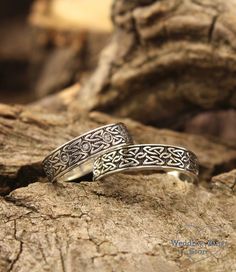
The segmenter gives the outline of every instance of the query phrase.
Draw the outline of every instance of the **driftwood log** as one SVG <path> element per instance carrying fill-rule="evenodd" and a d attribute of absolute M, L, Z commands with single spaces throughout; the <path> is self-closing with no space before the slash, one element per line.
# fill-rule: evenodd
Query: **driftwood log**
<path fill-rule="evenodd" d="M 68 140 L 92 128 L 119 120 L 94 111 L 88 115 L 83 112 L 71 112 L 60 115 L 18 106 L 0 105 L 0 137 L 1 141 L 0 174 L 1 201 L 0 210 L 1 225 L 0 252 L 0 271 L 189 271 L 234 271 L 235 267 L 235 174 L 231 173 L 215 177 L 213 183 L 206 182 L 213 175 L 235 166 L 236 147 L 223 144 L 216 140 L 149 127 L 128 119 L 119 119 L 127 124 L 138 143 L 167 143 L 185 146 L 193 150 L 199 157 L 201 169 L 200 185 L 186 184 L 175 178 L 165 174 L 137 175 L 118 174 L 97 182 L 91 182 L 91 176 L 77 183 L 51 184 L 47 182 L 41 168 L 40 162 L 49 151 Z M 189 256 L 186 247 L 175 247 L 170 241 L 178 239 L 182 241 L 194 239 L 212 240 L 225 243 L 220 247 L 208 247 L 206 255 L 197 254 Z"/>
<path fill-rule="evenodd" d="M 147 126 L 139 122 L 168 127 L 172 127 L 198 112 L 223 108 L 234 108 L 236 104 L 234 88 L 236 84 L 235 73 L 236 66 L 235 43 L 235 15 L 236 7 L 233 0 L 227 1 L 194 0 L 190 1 L 166 0 L 161 1 L 143 0 L 130 1 L 116 0 L 113 7 L 113 20 L 116 28 L 113 39 L 101 57 L 100 63 L 93 77 L 82 87 L 77 84 L 56 95 L 50 95 L 28 106 L 12 106 L 0 104 L 0 271 L 14 272 L 117 271 L 134 272 L 202 271 L 210 272 L 236 271 L 236 203 L 235 199 L 236 173 L 236 144 L 232 142 Z M 189 148 L 198 155 L 200 166 L 200 179 L 198 185 L 183 182 L 168 174 L 116 174 L 94 183 L 89 175 L 76 181 L 61 184 L 48 182 L 42 170 L 41 161 L 53 149 L 76 136 L 95 127 L 121 120 L 127 125 L 137 143 L 158 143 L 179 145 Z M 205 242 L 204 246 L 183 243 L 188 241 Z"/>
<path fill-rule="evenodd" d="M 113 39 L 106 49 L 101 57 L 99 66 L 93 78 L 79 93 L 80 101 L 87 101 L 81 104 L 88 110 L 92 109 L 106 111 L 122 117 L 129 117 L 147 123 L 167 127 L 181 125 L 186 119 L 200 111 L 213 110 L 223 108 L 235 108 L 236 104 L 235 88 L 236 84 L 235 72 L 236 68 L 236 6 L 233 0 L 226 1 L 222 0 L 213 1 L 209 0 L 189 0 L 185 1 L 177 0 L 164 1 L 147 0 L 132 1 L 118 0 L 114 3 L 112 15 L 115 26 L 115 34 Z"/>

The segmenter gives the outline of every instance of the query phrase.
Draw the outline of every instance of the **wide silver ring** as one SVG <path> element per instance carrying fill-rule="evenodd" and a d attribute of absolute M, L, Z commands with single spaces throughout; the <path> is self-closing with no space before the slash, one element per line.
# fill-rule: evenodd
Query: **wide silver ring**
<path fill-rule="evenodd" d="M 189 181 L 195 183 L 197 182 L 198 178 L 199 169 L 198 162 L 196 155 L 192 152 L 184 148 L 170 145 L 158 144 L 139 144 L 137 145 L 131 145 L 115 149 L 100 156 L 95 160 L 93 172 L 94 180 L 97 180 L 108 175 L 123 171 L 146 170 L 152 170 L 160 172 L 166 172 L 175 176 L 185 181 Z"/>
<path fill-rule="evenodd" d="M 133 143 L 132 139 L 126 127 L 123 123 L 117 123 L 104 126 L 98 128 L 90 131 L 78 137 L 77 137 L 61 146 L 56 149 L 45 158 L 42 163 L 43 168 L 49 181 L 70 181 L 85 175 L 92 172 L 94 160 L 105 152 L 109 151 L 114 148 L 124 146 Z"/>

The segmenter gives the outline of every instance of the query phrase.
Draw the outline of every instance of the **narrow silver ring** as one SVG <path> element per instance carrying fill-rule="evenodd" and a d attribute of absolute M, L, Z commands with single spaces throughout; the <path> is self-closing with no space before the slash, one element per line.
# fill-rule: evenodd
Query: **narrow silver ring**
<path fill-rule="evenodd" d="M 114 148 L 124 146 L 133 143 L 132 139 L 126 127 L 123 123 L 117 123 L 104 126 L 98 128 L 90 131 L 78 137 L 77 137 L 61 146 L 56 149 L 45 158 L 42 163 L 43 168 L 49 181 L 56 181 L 56 180 L 60 182 L 73 180 L 80 177 L 92 172 L 94 160 L 105 152 L 112 150 Z"/>
<path fill-rule="evenodd" d="M 125 147 L 117 148 L 100 156 L 95 160 L 93 172 L 94 180 L 97 180 L 108 175 L 123 171 L 146 170 L 152 170 L 160 172 L 166 172 L 175 176 L 185 181 L 189 181 L 195 183 L 197 182 L 198 178 L 199 169 L 198 162 L 196 155 L 192 152 L 182 147 L 160 144 L 139 144 L 137 145 L 130 145 Z"/>

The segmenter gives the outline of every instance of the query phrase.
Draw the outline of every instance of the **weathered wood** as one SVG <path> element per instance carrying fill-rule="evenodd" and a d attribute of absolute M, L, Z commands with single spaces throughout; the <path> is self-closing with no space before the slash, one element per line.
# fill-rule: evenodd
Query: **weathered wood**
<path fill-rule="evenodd" d="M 78 93 L 80 89 L 80 84 L 77 83 L 63 90 L 56 94 L 47 95 L 47 96 L 36 101 L 30 104 L 28 104 L 28 108 L 35 110 L 43 111 L 47 113 L 51 112 L 54 113 L 60 113 L 63 111 L 67 111 L 69 110 L 72 103 L 77 97 Z"/>
<path fill-rule="evenodd" d="M 212 272 L 217 271 L 235 271 L 236 267 L 235 260 L 236 247 L 235 232 L 235 223 L 236 205 L 235 196 L 230 193 L 219 190 L 212 191 L 200 186 L 196 187 L 191 184 L 186 184 L 173 177 L 159 174 L 154 174 L 145 176 L 118 174 L 99 182 L 66 183 L 62 185 L 39 182 L 14 191 L 8 196 L 0 199 L 0 225 L 1 229 L 0 238 L 0 271 L 19 271 L 58 271 L 86 271 L 135 271 L 139 272 L 190 271 Z M 221 246 L 194 247 L 195 250 L 204 250 L 206 253 L 189 254 L 190 247 L 184 246 L 178 248 L 172 245 L 171 240 L 208 242 L 208 240 L 217 241 Z"/>
<path fill-rule="evenodd" d="M 0 198 L 0 271 L 59 271 L 158 271 L 216 271 L 232 271 L 236 268 L 234 260 L 235 254 L 235 197 L 232 190 L 223 190 L 216 186 L 211 189 L 207 185 L 203 186 L 205 180 L 221 170 L 235 166 L 236 146 L 228 146 L 215 140 L 209 140 L 203 137 L 152 128 L 128 119 L 119 119 L 127 124 L 136 141 L 140 143 L 166 143 L 184 146 L 193 150 L 199 157 L 201 169 L 200 185 L 187 184 L 165 174 L 152 174 L 142 175 L 116 174 L 98 182 L 90 182 L 55 184 L 48 183 L 41 169 L 40 162 L 51 150 L 68 140 L 92 128 L 119 120 L 94 111 L 88 115 L 76 109 L 59 114 L 46 112 L 39 107 L 29 107 L 0 105 L 0 193 L 5 196 Z M 204 256 L 199 253 L 194 255 L 189 253 L 190 247 L 175 247 L 170 240 L 195 241 L 199 240 L 203 241 L 214 240 L 224 244 L 220 246 L 206 246 Z M 70 100 L 73 91 L 63 94 Z M 62 103 L 61 96 L 54 96 L 54 100 Z M 203 248 L 195 247 L 198 251 Z M 27 187 L 16 189 L 23 186 Z"/>
<path fill-rule="evenodd" d="M 219 175 L 213 177 L 212 179 L 212 183 L 216 186 L 220 188 L 225 189 L 231 190 L 235 192 L 236 186 L 236 169 L 233 170 L 229 172 L 223 173 Z"/>
<path fill-rule="evenodd" d="M 193 150 L 199 157 L 201 168 L 201 183 L 197 186 L 179 180 L 164 174 L 116 174 L 98 182 L 91 182 L 52 184 L 46 181 L 41 170 L 40 161 L 52 149 L 75 136 L 92 128 L 118 120 L 94 111 L 89 116 L 77 111 L 60 114 L 46 113 L 37 108 L 38 111 L 20 106 L 13 107 L 0 105 L 0 138 L 1 142 L 0 169 L 1 193 L 6 194 L 17 187 L 27 186 L 0 198 L 0 271 L 96 271 L 193 271 L 235 271 L 235 220 L 236 208 L 234 190 L 220 186 L 203 186 L 203 181 L 215 172 L 219 171 L 219 167 L 230 167 L 235 160 L 236 150 L 234 146 L 227 146 L 216 141 L 208 140 L 202 137 L 148 127 L 128 119 L 123 120 L 128 126 L 137 142 L 158 143 L 167 143 L 185 146 Z M 170 240 L 189 241 L 199 241 L 215 240 L 224 245 L 204 247 L 205 253 L 189 254 L 190 247 L 175 247 Z M 222 176 L 212 180 L 225 180 Z M 194 250 L 202 250 L 202 247 L 195 247 Z"/>
<path fill-rule="evenodd" d="M 52 150 L 65 142 L 86 131 L 97 126 L 117 121 L 117 119 L 98 113 L 92 113 L 88 115 L 80 111 L 71 111 L 58 114 L 50 113 L 37 109 L 37 111 L 21 107 L 13 107 L 2 105 L 0 107 L 0 129 L 1 151 L 0 164 L 1 190 L 2 194 L 7 193 L 18 186 L 27 184 L 36 180 L 43 175 L 41 169 L 40 163 L 45 156 Z M 146 127 L 133 121 L 120 119 L 128 125 L 135 139 L 139 143 L 164 143 L 185 146 L 197 154 L 199 158 L 201 167 L 201 176 L 203 180 L 208 179 L 215 173 L 221 172 L 235 166 L 236 156 L 236 147 L 224 144 L 212 139 L 208 140 L 200 136 L 189 135 L 166 130 L 161 130 L 150 127 Z"/>
<path fill-rule="evenodd" d="M 153 124 L 165 127 L 175 126 L 184 122 L 186 118 L 200 111 L 223 108 L 236 108 L 235 88 L 236 84 L 235 74 L 236 70 L 236 52 L 235 48 L 236 40 L 236 18 L 235 14 L 236 8 L 233 0 L 227 1 L 222 0 L 212 1 L 201 0 L 197 1 L 182 1 L 178 0 L 164 1 L 135 1 L 129 2 L 122 0 L 116 0 L 113 9 L 113 19 L 115 26 L 115 33 L 113 39 L 101 57 L 99 66 L 91 81 L 83 87 L 78 97 L 86 110 L 92 109 L 105 111 L 123 117 L 127 116 L 146 123 Z"/>

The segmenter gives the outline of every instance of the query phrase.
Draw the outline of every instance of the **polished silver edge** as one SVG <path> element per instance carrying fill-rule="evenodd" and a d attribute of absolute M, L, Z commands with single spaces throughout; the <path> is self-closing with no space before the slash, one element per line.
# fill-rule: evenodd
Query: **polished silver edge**
<path fill-rule="evenodd" d="M 114 123 L 110 124 L 95 128 L 84 133 L 83 133 L 76 137 L 66 142 L 58 147 L 54 149 L 43 159 L 42 163 L 47 160 L 48 156 L 49 157 L 56 152 L 61 149 L 65 146 L 72 143 L 80 138 L 82 138 L 89 134 L 94 132 L 98 130 L 107 128 L 107 127 L 121 124 L 126 127 L 124 123 L 120 122 L 118 123 Z"/>

